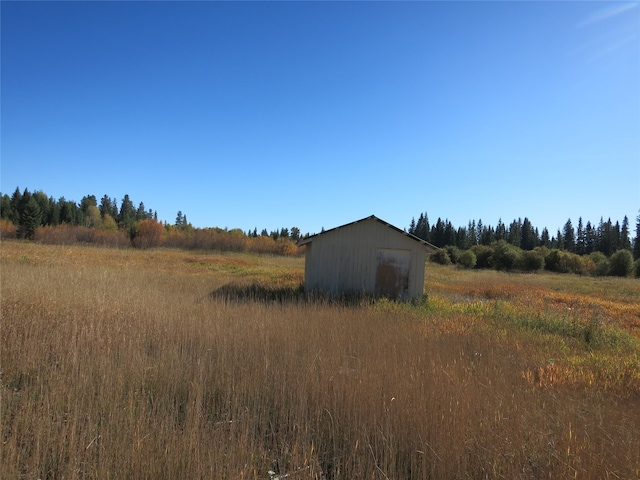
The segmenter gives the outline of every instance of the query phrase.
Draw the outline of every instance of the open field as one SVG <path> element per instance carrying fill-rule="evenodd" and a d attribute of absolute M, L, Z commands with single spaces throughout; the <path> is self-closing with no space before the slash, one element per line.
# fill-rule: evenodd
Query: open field
<path fill-rule="evenodd" d="M 0 478 L 81 478 L 374 479 L 435 479 L 640 478 L 640 280 L 473 271 L 428 264 L 426 278 L 427 301 L 416 306 L 382 301 L 345 304 L 308 300 L 295 292 L 303 277 L 304 258 L 242 254 L 49 246 L 5 240 L 0 244 L 1 312 L 0 348 L 1 412 Z M 290 298 L 264 301 L 241 296 L 242 287 L 258 283 L 268 289 L 292 291 Z"/>

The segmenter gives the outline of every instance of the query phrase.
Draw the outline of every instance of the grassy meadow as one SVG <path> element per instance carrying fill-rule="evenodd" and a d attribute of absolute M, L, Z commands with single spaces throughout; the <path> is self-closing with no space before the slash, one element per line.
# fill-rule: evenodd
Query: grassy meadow
<path fill-rule="evenodd" d="M 304 258 L 255 254 L 56 246 L 6 240 L 0 244 L 1 315 L 0 334 L 0 478 L 31 479 L 131 478 L 300 479 L 640 479 L 640 280 L 548 274 L 512 274 L 427 264 L 425 301 L 414 305 L 387 301 L 337 302 L 306 298 L 297 290 L 303 278 Z"/>

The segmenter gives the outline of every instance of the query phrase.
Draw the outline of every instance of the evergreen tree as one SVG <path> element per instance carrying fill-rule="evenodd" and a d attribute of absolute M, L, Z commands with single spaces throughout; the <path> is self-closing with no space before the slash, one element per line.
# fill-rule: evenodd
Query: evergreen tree
<path fill-rule="evenodd" d="M 178 211 L 177 214 L 175 222 L 175 225 L 178 227 L 182 226 L 184 223 L 183 213 L 180 211 Z"/>
<path fill-rule="evenodd" d="M 634 260 L 636 260 L 640 259 L 640 212 L 636 218 L 636 234 L 633 245 L 633 254 Z"/>
<path fill-rule="evenodd" d="M 17 186 L 16 189 L 12 195 L 10 200 L 11 206 L 10 210 L 9 219 L 11 221 L 16 225 L 18 225 L 20 220 L 20 213 L 19 209 L 22 201 L 22 194 Z"/>
<path fill-rule="evenodd" d="M 418 221 L 415 227 L 415 231 L 414 235 L 426 241 L 430 241 L 430 228 L 427 213 L 422 214 L 422 212 L 419 217 Z"/>
<path fill-rule="evenodd" d="M 10 197 L 6 194 L 5 194 L 1 196 L 0 213 L 0 217 L 4 220 L 10 221 L 11 209 L 11 201 Z"/>
<path fill-rule="evenodd" d="M 469 249 L 471 245 L 470 244 L 467 231 L 465 227 L 459 227 L 456 234 L 456 242 L 457 247 L 463 250 L 465 250 Z"/>
<path fill-rule="evenodd" d="M 415 219 L 416 218 L 412 217 L 409 228 L 408 233 L 412 234 L 410 235 L 415 235 L 416 224 Z"/>
<path fill-rule="evenodd" d="M 49 197 L 48 201 L 49 205 L 49 216 L 46 223 L 53 226 L 56 226 L 60 224 L 60 206 L 53 197 Z"/>
<path fill-rule="evenodd" d="M 118 215 L 118 222 L 121 227 L 128 228 L 132 227 L 135 222 L 136 218 L 136 210 L 133 203 L 130 198 L 128 194 L 125 194 L 121 203 L 120 211 Z"/>
<path fill-rule="evenodd" d="M 444 223 L 439 216 L 435 226 L 432 227 L 431 234 L 431 239 L 434 245 L 441 248 L 445 246 L 445 230 Z"/>
<path fill-rule="evenodd" d="M 480 235 L 479 241 L 481 245 L 490 245 L 496 241 L 495 232 L 492 226 L 483 226 Z"/>
<path fill-rule="evenodd" d="M 140 202 L 137 210 L 136 211 L 136 216 L 135 214 L 136 221 L 140 221 L 151 218 L 151 216 L 147 216 L 147 213 L 143 202 Z"/>
<path fill-rule="evenodd" d="M 622 249 L 631 250 L 631 244 L 629 236 L 629 221 L 626 214 L 623 220 L 620 238 L 619 248 Z"/>
<path fill-rule="evenodd" d="M 93 195 L 87 195 L 81 199 L 80 206 L 80 210 L 85 214 L 87 213 L 90 206 L 98 207 L 97 206 L 97 200 L 95 196 Z"/>
<path fill-rule="evenodd" d="M 513 245 L 519 247 L 521 243 L 522 239 L 522 223 L 520 219 L 516 220 L 518 221 L 514 220 L 510 225 L 508 236 L 508 242 Z"/>
<path fill-rule="evenodd" d="M 548 229 L 544 226 L 541 236 L 540 244 L 545 247 L 550 248 L 551 246 L 551 240 L 550 238 Z"/>
<path fill-rule="evenodd" d="M 455 246 L 456 244 L 456 236 L 455 231 L 451 222 L 447 219 L 445 222 L 445 226 L 444 237 L 445 245 Z"/>
<path fill-rule="evenodd" d="M 102 198 L 99 207 L 98 207 L 101 215 L 103 218 L 108 215 L 115 219 L 117 216 L 117 205 L 114 198 L 113 202 L 110 197 L 105 194 Z"/>
<path fill-rule="evenodd" d="M 613 227 L 610 219 L 605 223 L 601 217 L 599 228 L 598 226 L 598 243 L 597 250 L 601 252 L 606 256 L 610 256 L 613 252 L 614 245 L 613 244 Z"/>
<path fill-rule="evenodd" d="M 41 220 L 41 211 L 36 199 L 30 196 L 20 216 L 20 220 L 18 230 L 18 236 L 27 239 L 33 239 L 36 229 L 40 226 Z"/>
<path fill-rule="evenodd" d="M 36 201 L 40 210 L 40 225 L 48 224 L 51 209 L 49 199 L 43 191 L 37 191 L 32 194 L 32 198 Z"/>
<path fill-rule="evenodd" d="M 507 240 L 507 234 L 506 227 L 500 218 L 498 222 L 498 224 L 495 231 L 495 237 L 497 241 L 502 240 Z"/>
<path fill-rule="evenodd" d="M 580 255 L 584 254 L 586 250 L 586 233 L 584 229 L 583 224 L 582 217 L 579 217 L 578 225 L 577 229 L 576 238 L 576 253 Z"/>
<path fill-rule="evenodd" d="M 476 225 L 475 220 L 471 220 L 468 224 L 468 230 L 467 228 L 469 241 L 470 246 L 473 246 L 478 244 L 478 240 L 479 240 L 476 235 Z"/>
<path fill-rule="evenodd" d="M 537 236 L 529 219 L 526 216 L 522 225 L 522 232 L 521 239 L 520 248 L 524 250 L 533 250 L 537 246 L 538 240 Z"/>
<path fill-rule="evenodd" d="M 575 237 L 575 233 L 570 219 L 569 218 L 563 229 L 564 249 L 570 252 L 575 252 L 576 244 Z"/>
<path fill-rule="evenodd" d="M 612 253 L 613 253 L 620 249 L 621 237 L 621 229 L 620 225 L 618 221 L 616 221 L 616 223 L 612 230 L 611 237 L 612 235 Z"/>
<path fill-rule="evenodd" d="M 584 254 L 590 254 L 596 250 L 597 240 L 597 232 L 593 227 L 590 221 L 588 221 L 585 227 L 585 237 Z"/>
<path fill-rule="evenodd" d="M 62 196 L 58 201 L 60 212 L 60 223 L 65 223 L 71 225 L 78 225 L 78 209 L 76 203 L 72 201 L 68 201 Z"/>

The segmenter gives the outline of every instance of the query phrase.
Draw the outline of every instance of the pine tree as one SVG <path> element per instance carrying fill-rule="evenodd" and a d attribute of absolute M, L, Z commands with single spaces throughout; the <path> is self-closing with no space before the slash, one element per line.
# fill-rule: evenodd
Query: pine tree
<path fill-rule="evenodd" d="M 41 211 L 36 198 L 30 197 L 21 214 L 18 231 L 18 236 L 27 239 L 33 239 L 36 229 L 40 226 L 41 220 Z"/>
<path fill-rule="evenodd" d="M 444 224 L 440 217 L 439 217 L 435 226 L 432 227 L 431 234 L 431 239 L 435 246 L 440 247 L 440 248 L 445 246 L 445 229 Z"/>
<path fill-rule="evenodd" d="M 133 203 L 130 198 L 128 194 L 125 194 L 121 203 L 120 211 L 118 215 L 118 222 L 121 227 L 128 228 L 132 227 L 135 222 L 136 218 L 136 211 Z"/>
<path fill-rule="evenodd" d="M 537 246 L 538 240 L 537 236 L 530 221 L 525 216 L 522 226 L 522 231 L 520 247 L 524 250 L 533 250 Z"/>
<path fill-rule="evenodd" d="M 639 213 L 636 219 L 636 235 L 634 240 L 633 249 L 633 254 L 634 260 L 636 260 L 640 259 L 640 213 Z"/>
<path fill-rule="evenodd" d="M 519 218 L 517 221 L 515 219 L 510 225 L 508 236 L 508 242 L 513 245 L 519 247 L 521 243 L 522 235 L 522 222 Z"/>
<path fill-rule="evenodd" d="M 459 227 L 456 234 L 456 246 L 461 249 L 463 250 L 467 250 L 471 246 L 469 241 L 468 234 L 466 228 L 462 227 Z"/>
<path fill-rule="evenodd" d="M 570 219 L 569 218 L 563 229 L 564 247 L 567 251 L 571 252 L 575 252 L 576 245 L 575 238 L 575 233 Z"/>
<path fill-rule="evenodd" d="M 62 196 L 58 201 L 60 212 L 60 223 L 65 223 L 71 225 L 78 225 L 78 209 L 76 203 L 72 201 L 68 201 Z"/>
<path fill-rule="evenodd" d="M 473 221 L 469 221 L 467 230 L 468 232 L 468 239 L 470 246 L 477 245 L 479 240 L 476 235 L 476 227 L 475 220 L 471 220 Z"/>
<path fill-rule="evenodd" d="M 580 255 L 584 255 L 586 248 L 586 236 L 583 225 L 582 217 L 579 217 L 578 225 L 577 229 L 576 238 L 576 253 Z"/>
<path fill-rule="evenodd" d="M 107 215 L 109 215 L 113 218 L 117 217 L 117 212 L 114 212 L 113 210 L 111 198 L 105 194 L 102 198 L 99 207 L 98 207 L 101 215 L 103 218 Z"/>
<path fill-rule="evenodd" d="M 416 218 L 412 217 L 409 228 L 408 233 L 412 234 L 410 235 L 415 235 L 416 224 L 415 219 Z"/>
<path fill-rule="evenodd" d="M 545 247 L 550 248 L 551 246 L 551 241 L 548 230 L 545 226 L 542 231 L 540 244 Z"/>
<path fill-rule="evenodd" d="M 10 220 L 11 210 L 11 201 L 10 197 L 6 194 L 4 194 L 1 199 L 0 212 L 0 218 L 1 218 L 8 221 Z"/>
<path fill-rule="evenodd" d="M 445 230 L 444 235 L 445 245 L 454 246 L 456 245 L 456 236 L 455 231 L 451 222 L 447 219 L 445 222 Z"/>
<path fill-rule="evenodd" d="M 597 232 L 593 227 L 590 221 L 588 221 L 585 227 L 585 248 L 584 253 L 589 254 L 596 250 L 597 240 Z"/>
<path fill-rule="evenodd" d="M 10 202 L 10 210 L 9 219 L 16 225 L 18 225 L 20 220 L 20 213 L 19 209 L 22 201 L 22 194 L 17 186 L 16 189 L 11 197 Z"/>
<path fill-rule="evenodd" d="M 495 231 L 495 236 L 497 241 L 502 240 L 507 240 L 507 236 L 506 227 L 500 218 L 498 222 L 498 224 Z"/>
<path fill-rule="evenodd" d="M 629 236 L 629 221 L 627 216 L 625 215 L 622 225 L 619 248 L 624 249 L 631 250 L 631 244 Z"/>

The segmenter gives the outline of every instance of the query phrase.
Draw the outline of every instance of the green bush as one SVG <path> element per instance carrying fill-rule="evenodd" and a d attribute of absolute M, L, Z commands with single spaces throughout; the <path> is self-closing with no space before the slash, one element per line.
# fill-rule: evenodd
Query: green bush
<path fill-rule="evenodd" d="M 639 259 L 635 261 L 634 266 L 633 272 L 635 277 L 638 278 L 640 278 L 640 259 Z"/>
<path fill-rule="evenodd" d="M 604 254 L 600 252 L 592 252 L 588 257 L 594 262 L 595 266 L 595 272 L 594 272 L 596 276 L 604 276 L 608 274 L 610 267 L 608 258 Z"/>
<path fill-rule="evenodd" d="M 522 251 L 518 258 L 516 262 L 515 268 L 524 271 L 530 271 L 528 272 L 538 271 L 543 269 L 545 265 L 544 257 L 542 252 L 534 250 L 529 251 Z"/>
<path fill-rule="evenodd" d="M 460 254 L 459 261 L 460 265 L 466 268 L 475 268 L 477 261 L 476 255 L 470 250 L 466 250 Z"/>
<path fill-rule="evenodd" d="M 455 246 L 447 246 L 446 248 L 445 246 L 448 255 L 450 259 L 453 264 L 458 264 L 460 258 L 461 252 L 459 248 Z"/>
<path fill-rule="evenodd" d="M 446 250 L 444 249 L 440 249 L 435 254 L 431 255 L 430 259 L 432 262 L 444 265 L 449 265 L 452 263 Z"/>
<path fill-rule="evenodd" d="M 520 249 L 510 244 L 503 240 L 499 240 L 493 247 L 493 252 L 489 259 L 489 265 L 498 270 L 510 270 L 514 268 L 519 259 L 521 253 Z"/>
<path fill-rule="evenodd" d="M 616 251 L 609 259 L 609 275 L 622 277 L 626 277 L 630 275 L 632 271 L 633 265 L 633 257 L 631 251 L 625 249 Z"/>
<path fill-rule="evenodd" d="M 489 259 L 493 253 L 493 248 L 483 245 L 475 245 L 471 247 L 471 251 L 473 252 L 476 257 L 476 268 L 491 268 Z"/>
<path fill-rule="evenodd" d="M 568 273 L 583 274 L 587 272 L 587 267 L 582 258 L 578 255 L 557 249 L 552 249 L 544 259 L 545 269 L 553 272 L 562 273 Z"/>

